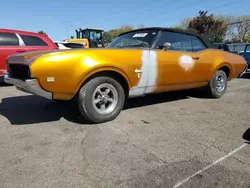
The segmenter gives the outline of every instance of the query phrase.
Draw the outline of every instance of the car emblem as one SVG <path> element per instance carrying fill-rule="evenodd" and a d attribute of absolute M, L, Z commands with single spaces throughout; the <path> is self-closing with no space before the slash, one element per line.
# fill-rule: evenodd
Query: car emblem
<path fill-rule="evenodd" d="M 142 74 L 142 70 L 137 69 L 133 72 L 137 73 L 137 77 L 139 80 L 140 76 L 141 72 Z"/>

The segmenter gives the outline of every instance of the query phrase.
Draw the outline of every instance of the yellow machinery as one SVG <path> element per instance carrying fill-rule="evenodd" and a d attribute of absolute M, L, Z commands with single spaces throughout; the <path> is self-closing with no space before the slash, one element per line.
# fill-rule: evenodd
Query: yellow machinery
<path fill-rule="evenodd" d="M 64 40 L 67 42 L 81 43 L 85 45 L 83 46 L 86 48 L 102 48 L 106 46 L 106 45 L 103 38 L 104 32 L 104 30 L 103 29 L 91 28 L 81 29 L 81 27 L 78 31 L 76 28 L 76 38 Z"/>

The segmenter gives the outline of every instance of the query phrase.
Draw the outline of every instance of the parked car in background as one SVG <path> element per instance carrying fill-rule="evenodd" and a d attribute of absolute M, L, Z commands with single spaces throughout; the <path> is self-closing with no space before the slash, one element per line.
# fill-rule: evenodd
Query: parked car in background
<path fill-rule="evenodd" d="M 75 101 L 82 116 L 91 122 L 98 123 L 109 121 L 115 119 L 119 114 L 123 108 L 125 102 L 128 98 L 139 97 L 146 95 L 170 91 L 194 88 L 202 88 L 207 96 L 214 98 L 219 98 L 223 96 L 227 89 L 228 81 L 237 77 L 246 67 L 246 62 L 244 58 L 238 55 L 215 49 L 208 39 L 190 31 L 168 28 L 153 27 L 134 30 L 121 34 L 115 39 L 105 48 L 95 48 L 78 50 L 61 50 L 56 53 L 43 51 L 44 52 L 35 52 L 28 54 L 13 55 L 8 58 L 8 71 L 4 75 L 5 82 L 16 85 L 17 89 L 50 99 L 57 100 L 70 100 Z"/>
<path fill-rule="evenodd" d="M 245 51 L 241 51 L 237 53 L 242 56 L 243 58 L 244 56 L 244 58 L 247 62 L 247 67 L 245 71 L 241 74 L 241 76 L 246 73 L 250 72 L 250 43 L 248 44 L 246 44 L 244 50 Z"/>
<path fill-rule="evenodd" d="M 65 49 L 80 48 L 84 48 L 84 44 L 78 43 L 69 42 L 61 41 L 54 41 L 54 42 L 58 47 L 60 49 Z"/>
<path fill-rule="evenodd" d="M 234 43 L 230 44 L 226 44 L 229 46 L 229 50 L 233 53 L 239 54 L 237 53 L 242 52 L 243 52 L 245 48 L 246 44 L 247 43 Z"/>
<path fill-rule="evenodd" d="M 35 51 L 46 50 L 54 50 L 58 49 L 57 45 L 46 35 L 33 32 L 23 31 L 19 30 L 5 29 L 1 29 L 0 27 L 0 79 L 3 75 L 3 71 L 7 69 L 6 64 L 6 60 L 9 55 L 11 55 L 19 53 Z"/>
<path fill-rule="evenodd" d="M 216 48 L 221 50 L 230 52 L 229 47 L 227 44 L 223 43 L 215 43 L 213 44 L 217 47 Z"/>

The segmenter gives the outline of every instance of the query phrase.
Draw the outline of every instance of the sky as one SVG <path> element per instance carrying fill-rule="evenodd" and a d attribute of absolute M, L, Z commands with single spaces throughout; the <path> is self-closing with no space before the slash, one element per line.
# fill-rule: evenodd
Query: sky
<path fill-rule="evenodd" d="M 112 29 L 117 28 L 123 25 L 130 25 L 137 27 L 142 24 L 149 27 L 153 26 L 166 27 L 178 25 L 183 18 L 193 17 L 198 15 L 199 10 L 205 10 L 216 15 L 250 15 L 250 0 L 128 0 L 119 2 L 114 0 L 86 0 L 44 0 L 40 1 L 34 0 L 10 0 L 4 1 L 2 0 L 0 10 L 0 28 L 16 29 L 37 32 L 41 30 L 47 33 L 52 40 L 63 40 L 75 35 L 75 29 L 92 27 L 93 28 L 101 28 L 106 31 Z"/>

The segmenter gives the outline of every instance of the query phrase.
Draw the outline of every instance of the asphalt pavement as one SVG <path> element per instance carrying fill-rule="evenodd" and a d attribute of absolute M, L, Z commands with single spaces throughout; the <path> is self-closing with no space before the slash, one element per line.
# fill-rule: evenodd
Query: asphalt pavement
<path fill-rule="evenodd" d="M 12 86 L 0 86 L 0 188 L 93 188 L 97 187 L 106 188 L 169 188 L 185 187 L 190 188 L 214 187 L 219 188 L 250 188 L 250 182 L 250 134 L 250 76 L 247 77 L 233 80 L 229 82 L 227 93 L 220 99 L 207 99 L 192 91 L 187 91 L 168 93 L 140 98 L 130 100 L 117 119 L 111 122 L 94 125 L 86 124 L 72 108 L 68 103 L 59 103 L 18 91 Z"/>

